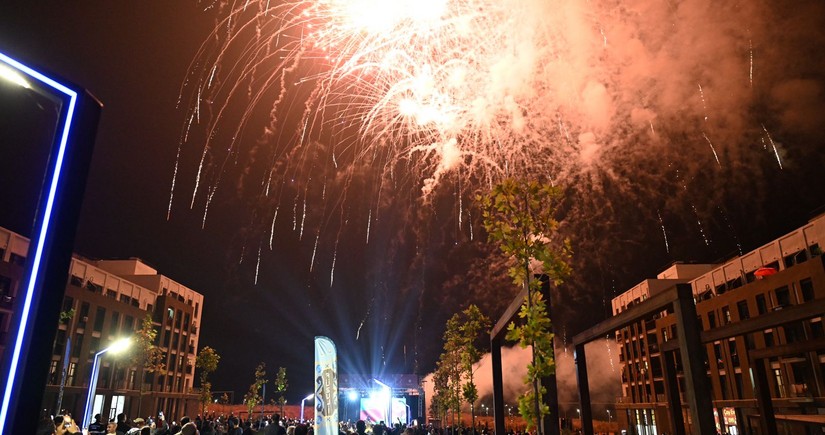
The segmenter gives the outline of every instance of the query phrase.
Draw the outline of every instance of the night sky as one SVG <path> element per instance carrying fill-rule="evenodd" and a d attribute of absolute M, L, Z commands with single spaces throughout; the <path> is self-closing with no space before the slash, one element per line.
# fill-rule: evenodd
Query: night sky
<path fill-rule="evenodd" d="M 250 185 L 271 167 L 265 164 L 268 144 L 256 140 L 267 121 L 268 107 L 256 108 L 241 155 L 223 168 L 217 155 L 205 178 L 221 174 L 223 187 L 216 191 L 203 229 L 204 199 L 202 195 L 189 207 L 205 129 L 196 128 L 176 159 L 194 92 L 187 81 L 204 69 L 195 55 L 222 17 L 220 3 L 190 1 L 129 2 L 1 2 L 0 7 L 0 50 L 23 61 L 49 69 L 90 90 L 104 105 L 75 250 L 92 259 L 139 257 L 165 275 L 205 295 L 200 345 L 214 347 L 222 357 L 218 371 L 212 375 L 213 390 L 235 390 L 237 399 L 246 391 L 258 361 L 266 362 L 270 378 L 284 365 L 290 378 L 289 401 L 294 403 L 311 391 L 312 336 L 327 335 L 337 343 L 343 373 L 430 373 L 439 353 L 444 321 L 472 301 L 496 319 L 515 293 L 504 275 L 505 265 L 483 241 L 477 213 L 467 219 L 473 192 L 451 178 L 425 202 L 420 199 L 421 183 L 414 174 L 398 175 L 377 201 L 372 187 L 383 175 L 352 163 L 347 184 L 319 192 L 285 172 L 280 174 L 284 195 L 277 201 L 262 199 Z M 575 275 L 555 292 L 558 335 L 568 338 L 608 315 L 611 298 L 677 260 L 714 262 L 753 248 L 806 222 L 825 205 L 823 135 L 825 124 L 825 15 L 820 1 L 794 2 L 791 9 L 772 3 L 741 11 L 755 23 L 752 30 L 709 10 L 712 1 L 679 2 L 700 12 L 685 15 L 662 40 L 679 59 L 647 65 L 658 69 L 657 78 L 639 89 L 653 89 L 657 103 L 656 141 L 633 129 L 639 111 L 627 110 L 627 121 L 596 123 L 593 113 L 621 114 L 625 107 L 616 101 L 613 111 L 586 110 L 576 146 L 582 158 L 559 163 L 565 199 L 560 209 L 563 234 L 573 242 Z M 742 72 L 730 71 L 720 39 L 703 46 L 703 26 L 737 28 L 757 41 L 754 88 L 739 92 L 725 79 Z M 306 234 L 300 232 L 301 213 L 292 212 L 302 188 L 316 199 L 323 194 L 343 212 L 309 215 Z M 320 145 L 301 155 L 302 170 L 333 179 L 340 174 L 319 163 L 328 149 Z M 629 62 L 605 85 L 608 95 L 618 96 L 638 84 Z M 636 60 L 617 27 L 607 33 L 617 50 Z M 166 219 L 176 160 L 179 164 L 174 203 Z M 269 217 L 276 208 L 280 213 L 269 250 Z M 740 57 L 747 57 L 749 40 L 738 40 Z M 664 24 L 639 33 L 651 39 Z M 682 89 L 695 100 L 682 100 L 672 89 Z M 627 7 L 645 11 L 645 2 L 629 2 Z"/>

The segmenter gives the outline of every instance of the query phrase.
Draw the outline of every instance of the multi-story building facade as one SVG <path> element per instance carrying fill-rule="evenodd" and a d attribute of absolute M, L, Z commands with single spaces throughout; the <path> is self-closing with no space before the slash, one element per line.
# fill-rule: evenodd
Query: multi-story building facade
<path fill-rule="evenodd" d="M 20 291 L 19 284 L 23 276 L 26 257 L 29 245 L 29 239 L 4 228 L 0 227 L 0 356 L 4 352 L 9 340 L 9 330 L 15 302 Z"/>
<path fill-rule="evenodd" d="M 75 415 L 82 415 L 89 386 L 94 355 L 118 339 L 132 336 L 143 327 L 144 320 L 148 316 L 157 334 L 154 344 L 162 350 L 163 370 L 150 373 L 132 359 L 129 351 L 121 355 L 102 355 L 93 411 L 111 419 L 122 411 L 131 417 L 156 415 L 160 411 L 173 418 L 196 414 L 199 408 L 197 394 L 193 392 L 194 371 L 203 302 L 203 295 L 163 275 L 139 259 L 95 261 L 73 256 L 66 286 L 61 317 L 55 340 L 43 408 L 51 413 L 64 409 Z M 3 346 L 23 270 L 28 244 L 27 238 L 0 228 L 0 252 L 4 252 L 0 266 L 0 342 Z"/>
<path fill-rule="evenodd" d="M 814 426 L 825 425 L 825 382 L 825 346 L 810 346 L 825 337 L 821 312 L 781 324 L 771 323 L 768 319 L 793 306 L 814 304 L 825 298 L 825 257 L 821 254 L 825 240 L 825 215 L 821 215 L 802 227 L 759 248 L 721 264 L 675 264 L 652 279 L 646 280 L 612 300 L 613 313 L 617 314 L 676 284 L 685 283 L 692 287 L 698 317 L 704 333 L 716 331 L 716 339 L 703 342 L 706 352 L 692 357 L 703 358 L 710 382 L 717 427 L 722 434 L 760 433 L 760 410 L 752 374 L 755 368 L 764 369 L 777 426 L 787 433 L 808 434 Z M 668 412 L 666 370 L 676 371 L 678 393 L 683 397 L 687 394 L 678 357 L 675 367 L 665 367 L 664 348 L 679 335 L 675 318 L 666 310 L 618 331 L 616 336 L 621 352 L 623 397 L 619 398 L 616 414 L 622 427 L 643 434 L 674 433 Z M 755 330 L 750 327 L 756 317 L 773 326 Z M 686 424 L 691 424 L 687 411 L 683 413 Z M 717 332 L 723 330 L 732 332 L 721 337 Z"/>

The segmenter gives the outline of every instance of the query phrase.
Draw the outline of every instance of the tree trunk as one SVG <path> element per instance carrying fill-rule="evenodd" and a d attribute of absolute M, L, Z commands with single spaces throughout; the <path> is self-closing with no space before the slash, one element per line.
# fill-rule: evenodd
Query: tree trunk
<path fill-rule="evenodd" d="M 142 412 L 142 400 L 144 388 L 144 374 L 142 370 L 141 372 L 141 376 L 138 380 L 140 383 L 139 395 L 138 400 L 138 414 L 137 412 L 138 417 L 142 417 L 141 410 Z"/>
<path fill-rule="evenodd" d="M 532 383 L 534 399 L 533 403 L 534 407 L 536 432 L 537 435 L 542 435 L 543 431 L 541 425 L 540 403 L 539 386 L 539 379 L 537 378 L 532 380 Z M 530 278 L 529 259 L 525 259 L 525 284 L 527 292 L 527 300 L 528 310 L 532 310 L 532 303 L 531 299 L 532 293 L 530 287 Z M 537 367 L 536 362 L 536 357 L 535 340 L 531 340 L 531 357 L 533 368 Z"/>

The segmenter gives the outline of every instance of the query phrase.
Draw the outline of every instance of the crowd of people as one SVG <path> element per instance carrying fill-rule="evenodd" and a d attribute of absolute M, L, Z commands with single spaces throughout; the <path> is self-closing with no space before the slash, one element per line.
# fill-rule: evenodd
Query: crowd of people
<path fill-rule="evenodd" d="M 80 428 L 78 423 L 68 414 L 51 417 L 46 416 L 41 420 L 37 435 L 68 435 L 72 434 L 95 435 L 314 435 L 314 428 L 311 422 L 289 419 L 282 420 L 278 414 L 244 419 L 234 415 L 199 415 L 192 419 L 186 416 L 177 421 L 167 421 L 161 411 L 155 418 L 128 420 L 126 415 L 122 413 L 115 418 L 104 422 L 99 414 L 95 415 L 93 421 L 85 431 Z M 436 427 L 414 424 L 410 426 L 400 423 L 388 426 L 381 422 L 373 423 L 360 420 L 356 422 L 340 422 L 339 427 L 339 435 L 486 435 L 486 429 L 475 431 L 469 430 L 460 432 Z"/>

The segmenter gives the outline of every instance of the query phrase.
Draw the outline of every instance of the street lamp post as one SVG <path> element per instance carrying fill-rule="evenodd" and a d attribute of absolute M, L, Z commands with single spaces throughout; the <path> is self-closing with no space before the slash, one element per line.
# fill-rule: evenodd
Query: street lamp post
<path fill-rule="evenodd" d="M 83 418 L 83 423 L 82 428 L 85 429 L 89 427 L 98 378 L 99 377 L 100 363 L 101 358 L 104 353 L 110 352 L 114 354 L 121 352 L 126 349 L 131 345 L 131 338 L 125 338 L 114 342 L 108 347 L 103 349 L 96 353 L 94 358 L 90 381 Z"/>
<path fill-rule="evenodd" d="M 305 402 L 308 400 L 314 399 L 314 394 L 310 394 L 301 401 L 300 414 L 300 420 L 303 424 L 304 416 L 304 412 Z"/>

